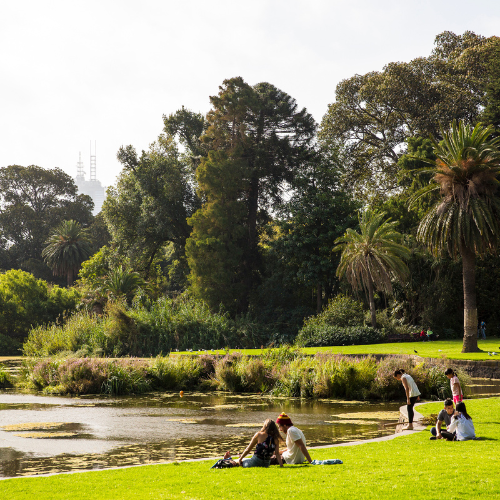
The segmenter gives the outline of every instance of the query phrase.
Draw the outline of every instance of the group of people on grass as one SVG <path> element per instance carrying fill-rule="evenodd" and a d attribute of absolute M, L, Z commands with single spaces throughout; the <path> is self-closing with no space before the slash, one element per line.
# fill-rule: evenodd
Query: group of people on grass
<path fill-rule="evenodd" d="M 472 419 L 467 412 L 465 404 L 463 401 L 463 394 L 460 382 L 456 374 L 453 369 L 449 368 L 444 372 L 450 382 L 453 399 L 446 399 L 444 403 L 444 409 L 439 412 L 437 419 L 436 426 L 431 429 L 432 434 L 431 439 L 445 439 L 451 441 L 463 441 L 475 438 L 475 431 Z M 397 380 L 401 381 L 405 390 L 407 401 L 408 424 L 403 429 L 412 431 L 414 418 L 414 405 L 420 398 L 420 392 L 413 378 L 402 369 L 394 371 L 394 376 Z M 442 429 L 444 424 L 447 429 Z"/>
<path fill-rule="evenodd" d="M 422 329 L 419 335 L 420 342 L 421 341 L 430 341 L 434 340 L 434 332 L 429 328 L 428 327 L 427 331 L 424 329 Z"/>
<path fill-rule="evenodd" d="M 228 450 L 222 459 L 229 466 L 256 467 L 266 467 L 270 465 L 299 464 L 306 462 L 313 463 L 307 449 L 305 437 L 302 431 L 293 425 L 291 418 L 284 412 L 279 415 L 275 422 L 271 419 L 267 419 L 260 430 L 254 435 L 249 444 L 238 459 L 234 460 Z M 431 439 L 445 439 L 451 441 L 457 440 L 461 441 L 475 438 L 474 425 L 463 401 L 463 394 L 460 382 L 453 369 L 449 368 L 444 372 L 450 381 L 453 399 L 446 399 L 444 403 L 444 409 L 440 411 L 437 419 L 436 426 L 431 429 Z M 414 405 L 420 398 L 420 392 L 413 378 L 402 369 L 394 371 L 394 377 L 402 383 L 406 393 L 407 403 L 408 424 L 403 428 L 407 430 L 413 429 L 414 413 Z M 244 458 L 253 451 L 253 455 L 249 458 Z M 280 442 L 287 446 L 280 449 Z M 442 428 L 444 423 L 446 429 Z"/>

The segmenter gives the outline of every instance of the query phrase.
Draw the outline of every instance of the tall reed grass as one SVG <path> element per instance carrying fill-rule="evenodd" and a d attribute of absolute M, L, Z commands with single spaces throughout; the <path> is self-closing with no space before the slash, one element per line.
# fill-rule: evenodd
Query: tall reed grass
<path fill-rule="evenodd" d="M 98 316 L 82 310 L 67 318 L 63 322 L 32 328 L 22 350 L 26 356 L 37 356 L 41 357 L 75 352 L 79 356 L 154 356 L 168 353 L 174 350 L 220 349 L 230 345 L 243 347 L 242 340 L 252 341 L 253 348 L 255 339 L 247 334 L 240 336 L 235 324 L 227 315 L 212 313 L 203 302 L 183 297 L 174 299 L 162 298 L 155 302 L 146 304 L 137 303 L 131 308 L 121 302 L 108 302 L 104 316 Z"/>
<path fill-rule="evenodd" d="M 449 382 L 444 373 L 444 368 L 423 364 L 417 364 L 409 357 L 389 357 L 378 361 L 372 356 L 352 357 L 328 353 L 319 353 L 314 356 L 306 356 L 295 350 L 285 347 L 263 357 L 246 356 L 239 353 L 233 353 L 222 356 L 196 356 L 157 357 L 151 360 L 123 359 L 115 360 L 99 358 L 31 359 L 24 362 L 23 378 L 27 386 L 50 393 L 76 394 L 95 393 L 119 394 L 142 393 L 152 390 L 220 390 L 234 392 L 266 393 L 283 396 L 307 398 L 335 398 L 363 400 L 391 400 L 404 398 L 404 391 L 400 382 L 393 378 L 394 369 L 403 368 L 413 376 L 424 398 L 442 400 L 451 395 Z M 465 374 L 458 371 L 462 386 L 465 392 L 470 380 Z"/>

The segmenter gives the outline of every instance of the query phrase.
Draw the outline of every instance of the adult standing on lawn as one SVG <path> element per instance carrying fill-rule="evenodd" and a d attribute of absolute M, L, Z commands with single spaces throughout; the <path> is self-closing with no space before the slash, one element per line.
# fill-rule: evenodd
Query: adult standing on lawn
<path fill-rule="evenodd" d="M 408 424 L 402 430 L 413 430 L 413 426 L 414 412 L 413 408 L 421 393 L 420 392 L 413 378 L 402 369 L 394 371 L 394 376 L 397 380 L 402 382 L 404 388 L 406 393 L 407 405 L 408 420 Z"/>
<path fill-rule="evenodd" d="M 480 325 L 481 335 L 482 333 L 482 339 L 486 339 L 486 324 L 484 320 L 483 320 Z"/>
<path fill-rule="evenodd" d="M 307 449 L 305 437 L 302 431 L 293 425 L 290 417 L 286 413 L 282 412 L 277 419 L 276 423 L 280 431 L 286 435 L 286 443 L 287 449 L 282 452 L 282 459 L 288 464 L 301 464 L 307 460 L 310 464 L 312 460 Z"/>

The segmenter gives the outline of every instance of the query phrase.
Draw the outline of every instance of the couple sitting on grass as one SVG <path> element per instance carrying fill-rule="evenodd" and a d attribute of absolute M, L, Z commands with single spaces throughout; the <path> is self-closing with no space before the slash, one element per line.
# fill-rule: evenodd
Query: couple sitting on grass
<path fill-rule="evenodd" d="M 445 439 L 449 441 L 462 441 L 475 439 L 475 429 L 471 418 L 466 409 L 465 403 L 462 401 L 458 402 L 455 410 L 453 401 L 447 398 L 444 402 L 444 409 L 439 412 L 437 419 L 436 426 L 431 428 L 431 440 L 440 439 Z M 444 423 L 447 430 L 442 429 Z"/>
<path fill-rule="evenodd" d="M 266 420 L 261 430 L 255 434 L 247 447 L 236 462 L 231 460 L 233 466 L 252 467 L 266 467 L 277 464 L 283 467 L 283 461 L 287 464 L 301 464 L 307 460 L 310 464 L 312 461 L 306 446 L 305 438 L 303 432 L 294 426 L 289 416 L 285 413 L 281 413 L 275 422 L 271 419 Z M 282 434 L 286 435 L 286 449 L 280 450 L 279 444 L 281 439 L 283 442 Z M 230 460 L 232 455 L 228 451 L 224 456 L 224 460 Z M 243 460 L 253 449 L 254 451 L 253 457 Z"/>

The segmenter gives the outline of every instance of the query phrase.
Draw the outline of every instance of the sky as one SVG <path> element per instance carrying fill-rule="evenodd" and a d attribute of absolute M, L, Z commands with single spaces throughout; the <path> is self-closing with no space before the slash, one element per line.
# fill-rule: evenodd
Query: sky
<path fill-rule="evenodd" d="M 115 156 L 121 145 L 133 145 L 138 152 L 148 147 L 163 130 L 162 117 L 184 106 L 192 111 L 206 113 L 210 108 L 209 96 L 216 95 L 224 79 L 239 76 L 252 85 L 266 80 L 289 94 L 319 122 L 335 98 L 335 88 L 339 82 L 354 75 L 382 69 L 389 62 L 409 60 L 432 53 L 435 35 L 445 31 L 461 34 L 468 30 L 484 36 L 500 35 L 500 0 L 422 0 L 418 2 L 403 0 L 245 0 L 84 0 L 0 0 L 0 167 L 15 164 L 26 166 L 34 164 L 46 168 L 60 168 L 75 178 L 79 151 L 89 179 L 90 142 L 96 143 L 97 178 L 106 186 L 113 185 L 122 168 Z"/>

